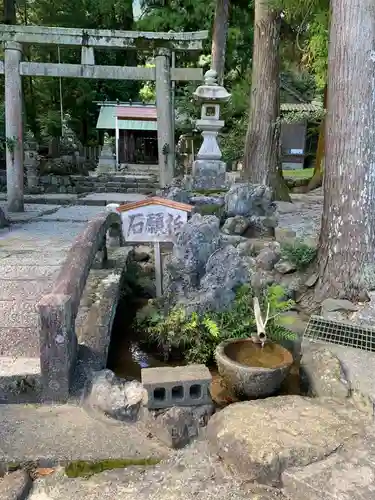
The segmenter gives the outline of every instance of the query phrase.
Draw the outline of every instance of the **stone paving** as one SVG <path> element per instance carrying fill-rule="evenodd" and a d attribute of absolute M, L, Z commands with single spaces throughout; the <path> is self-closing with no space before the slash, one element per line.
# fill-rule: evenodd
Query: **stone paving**
<path fill-rule="evenodd" d="M 99 211 L 100 207 L 75 207 L 75 216 L 69 219 L 64 214 L 65 207 L 32 205 L 27 207 L 24 214 L 8 214 L 13 223 L 10 229 L 0 229 L 0 378 L 20 374 L 39 374 L 39 338 L 37 304 L 41 297 L 49 291 L 74 238 L 83 230 L 88 220 Z M 24 224 L 16 223 L 21 219 Z"/>

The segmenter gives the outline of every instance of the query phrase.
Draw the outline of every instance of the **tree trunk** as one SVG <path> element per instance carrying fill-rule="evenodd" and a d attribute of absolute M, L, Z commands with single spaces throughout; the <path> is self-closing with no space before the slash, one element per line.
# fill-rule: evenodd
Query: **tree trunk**
<path fill-rule="evenodd" d="M 273 189 L 275 198 L 290 201 L 289 194 L 279 167 L 280 158 L 279 151 L 279 143 L 280 127 L 278 121 L 280 106 L 279 46 L 280 34 L 280 25 L 281 19 L 279 13 L 267 6 L 266 0 L 255 0 L 254 42 L 252 68 L 252 88 L 250 101 L 249 122 L 245 142 L 244 165 L 244 176 L 249 182 L 265 184 Z"/>
<path fill-rule="evenodd" d="M 328 72 L 328 110 L 326 118 L 326 151 L 324 179 L 324 207 L 318 254 L 319 277 L 315 290 L 315 298 L 318 302 L 327 297 L 336 297 L 361 300 L 366 297 L 366 285 L 364 281 L 364 275 L 374 263 L 375 259 L 375 78 L 375 5 L 373 0 L 331 0 L 332 15 L 331 19 Z"/>
<path fill-rule="evenodd" d="M 216 71 L 218 76 L 217 79 L 219 85 L 223 85 L 224 75 L 225 61 L 226 45 L 229 20 L 230 0 L 216 0 L 216 5 L 212 39 L 211 60 L 211 68 Z"/>
<path fill-rule="evenodd" d="M 325 118 L 323 118 L 319 128 L 319 136 L 316 155 L 316 161 L 313 175 L 307 187 L 307 191 L 313 190 L 321 186 L 323 181 L 323 168 L 325 153 L 325 131 L 326 127 L 325 122 Z M 327 84 L 324 90 L 324 99 L 323 104 L 325 111 L 327 108 Z"/>
<path fill-rule="evenodd" d="M 4 24 L 16 24 L 16 15 L 15 0 L 4 0 L 4 15 L 3 13 L 4 19 Z"/>

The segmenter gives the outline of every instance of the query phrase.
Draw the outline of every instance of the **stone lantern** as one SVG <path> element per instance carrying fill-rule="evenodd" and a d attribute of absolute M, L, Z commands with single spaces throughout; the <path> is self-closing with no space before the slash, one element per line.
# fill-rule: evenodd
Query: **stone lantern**
<path fill-rule="evenodd" d="M 224 125 L 224 121 L 220 119 L 220 108 L 221 104 L 227 102 L 231 96 L 224 87 L 217 84 L 217 73 L 212 69 L 206 72 L 204 79 L 204 85 L 199 86 L 193 94 L 194 98 L 202 104 L 201 113 L 201 117 L 196 123 L 196 127 L 202 132 L 203 142 L 198 152 L 197 157 L 193 164 L 192 172 L 193 176 L 193 188 L 198 189 L 216 189 L 225 187 L 225 182 L 226 164 L 221 160 L 222 154 L 217 139 L 218 134 Z"/>

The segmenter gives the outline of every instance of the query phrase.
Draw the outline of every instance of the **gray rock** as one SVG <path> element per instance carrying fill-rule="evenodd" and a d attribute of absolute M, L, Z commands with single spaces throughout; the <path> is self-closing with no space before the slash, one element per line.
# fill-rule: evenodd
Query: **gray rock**
<path fill-rule="evenodd" d="M 283 259 L 276 263 L 274 267 L 276 271 L 277 271 L 282 274 L 287 274 L 292 273 L 296 271 L 296 266 L 292 263 L 287 260 L 285 260 Z"/>
<path fill-rule="evenodd" d="M 347 399 L 350 395 L 350 384 L 346 377 L 339 360 L 330 350 L 324 347 L 304 344 L 301 366 L 304 380 L 307 387 L 309 395 L 317 397 L 321 397 L 325 396 L 332 397 L 339 399 Z"/>
<path fill-rule="evenodd" d="M 272 191 L 266 186 L 247 183 L 240 183 L 238 184 L 233 184 L 225 196 L 225 210 L 227 217 L 232 217 L 239 215 L 246 217 L 257 216 L 268 216 L 273 215 L 276 210 L 276 205 L 272 203 Z"/>
<path fill-rule="evenodd" d="M 319 278 L 319 275 L 315 273 L 308 277 L 304 284 L 309 288 L 312 288 L 316 283 Z"/>
<path fill-rule="evenodd" d="M 285 290 L 286 298 L 295 300 L 299 291 L 302 289 L 301 284 L 302 280 L 301 276 L 296 273 L 292 273 L 290 274 L 285 274 L 277 277 L 277 281 Z M 275 269 L 276 269 L 278 264 L 276 264 Z"/>
<path fill-rule="evenodd" d="M 220 247 L 222 242 L 219 228 L 220 222 L 218 218 L 214 216 L 202 216 L 198 214 L 194 214 L 188 222 L 183 227 L 178 235 L 174 245 L 172 253 L 175 269 L 191 276 L 191 282 L 198 284 L 200 279 L 204 275 L 205 266 L 210 255 Z"/>
<path fill-rule="evenodd" d="M 146 421 L 146 425 L 155 436 L 166 445 L 172 448 L 181 448 L 189 444 L 192 439 L 198 436 L 198 425 L 190 408 L 180 407 L 172 407 L 164 412 L 155 415 L 149 414 L 149 417 Z"/>
<path fill-rule="evenodd" d="M 249 282 L 251 271 L 251 263 L 241 257 L 237 249 L 232 246 L 228 245 L 220 248 L 210 256 L 206 265 L 205 273 L 201 280 L 199 288 L 192 291 L 184 302 L 184 306 L 188 312 L 205 312 L 209 310 L 219 310 L 227 308 L 235 298 L 235 289 L 239 286 Z"/>
<path fill-rule="evenodd" d="M 274 235 L 274 228 L 278 225 L 278 220 L 276 216 L 262 217 L 264 216 L 252 216 L 248 218 L 249 223 L 245 234 L 247 237 L 252 238 L 264 236 L 268 237 Z"/>
<path fill-rule="evenodd" d="M 196 194 L 192 193 L 189 199 L 189 203 L 196 206 L 209 205 L 216 205 L 219 207 L 223 207 L 225 203 L 224 199 L 224 195 L 204 195 Z"/>
<path fill-rule="evenodd" d="M 163 190 L 160 194 L 161 196 L 171 200 L 179 202 L 188 204 L 190 202 L 189 197 L 189 192 L 186 190 L 182 188 L 175 186 L 170 186 Z"/>
<path fill-rule="evenodd" d="M 358 310 L 358 306 L 354 304 L 348 300 L 342 299 L 336 299 L 328 298 L 322 302 L 321 307 L 321 315 L 325 318 L 329 320 L 338 321 L 342 322 L 348 321 L 350 314 Z"/>
<path fill-rule="evenodd" d="M 296 238 L 296 232 L 288 229 L 282 228 L 277 227 L 276 229 L 275 227 L 275 239 L 280 243 L 289 243 L 289 244 L 294 242 Z"/>
<path fill-rule="evenodd" d="M 373 498 L 375 489 L 374 463 L 375 459 L 375 437 L 371 431 L 365 438 L 361 438 L 341 448 L 333 455 L 321 461 L 314 462 L 304 467 L 298 467 L 285 471 L 282 476 L 283 490 L 290 500 L 360 500 Z"/>
<path fill-rule="evenodd" d="M 138 248 L 134 248 L 129 254 L 129 259 L 130 259 L 136 262 L 144 262 L 149 260 L 150 258 L 150 253 L 142 249 L 145 247 L 143 247 L 139 249 Z"/>
<path fill-rule="evenodd" d="M 191 445 L 171 453 L 170 459 L 163 461 L 155 466 L 147 466 L 129 467 L 96 474 L 90 477 L 72 479 L 67 477 L 62 470 L 54 474 L 39 479 L 35 482 L 31 500 L 51 499 L 53 494 L 53 500 L 112 500 L 116 499 L 127 500 L 278 500 L 286 500 L 279 490 L 249 483 L 239 479 L 223 466 L 220 458 L 210 453 L 205 440 L 195 440 Z"/>
<path fill-rule="evenodd" d="M 354 312 L 358 310 L 358 306 L 354 304 L 348 300 L 342 299 L 337 299 L 327 298 L 329 299 L 325 299 L 322 303 L 322 309 L 323 309 L 328 312 L 343 311 Z"/>
<path fill-rule="evenodd" d="M 362 416 L 352 405 L 344 406 L 328 398 L 313 399 L 297 396 L 279 396 L 261 400 L 232 404 L 216 414 L 210 419 L 207 429 L 207 436 L 212 448 L 232 470 L 237 477 L 270 485 L 279 485 L 282 473 L 287 469 L 295 467 L 304 467 L 311 463 L 315 463 L 334 453 L 351 439 L 356 439 L 358 435 L 364 435 L 366 430 Z"/>
<path fill-rule="evenodd" d="M 241 255 L 257 256 L 264 247 L 268 245 L 272 240 L 264 238 L 247 238 L 237 246 Z"/>
<path fill-rule="evenodd" d="M 150 431 L 154 435 L 162 442 L 168 446 L 175 449 L 181 448 L 185 446 L 198 436 L 200 427 L 205 427 L 214 411 L 213 405 L 204 405 L 196 407 L 174 407 L 164 410 L 155 412 L 151 411 L 145 411 L 143 419 L 146 426 Z"/>
<path fill-rule="evenodd" d="M 248 239 L 242 236 L 236 235 L 232 235 L 222 233 L 222 239 L 223 245 L 229 244 L 230 245 L 236 246 L 240 245 L 240 244 L 248 241 Z"/>
<path fill-rule="evenodd" d="M 281 257 L 280 253 L 276 252 L 270 248 L 268 247 L 267 247 L 262 250 L 256 258 L 257 267 L 263 270 L 268 271 L 272 271 L 277 263 L 280 259 Z"/>
<path fill-rule="evenodd" d="M 274 274 L 268 271 L 262 270 L 257 270 L 251 277 L 251 281 L 250 281 L 252 289 L 258 293 L 259 293 L 265 289 L 267 287 L 275 283 L 275 278 Z"/>
<path fill-rule="evenodd" d="M 222 232 L 229 235 L 242 235 L 248 227 L 249 225 L 249 220 L 242 216 L 234 216 L 236 217 L 231 217 L 226 220 L 222 228 Z"/>
<path fill-rule="evenodd" d="M 135 380 L 131 381 L 127 381 L 118 377 L 110 370 L 106 369 L 98 372 L 94 372 L 93 376 L 86 391 L 86 395 L 84 404 L 113 418 L 119 420 L 128 420 L 133 421 L 137 419 L 144 396 L 144 390 L 142 384 Z"/>
<path fill-rule="evenodd" d="M 26 471 L 20 469 L 12 473 L 6 475 L 2 478 L 0 478 L 0 500 L 21 500 L 26 499 L 29 492 L 32 486 L 32 481 L 29 475 Z"/>

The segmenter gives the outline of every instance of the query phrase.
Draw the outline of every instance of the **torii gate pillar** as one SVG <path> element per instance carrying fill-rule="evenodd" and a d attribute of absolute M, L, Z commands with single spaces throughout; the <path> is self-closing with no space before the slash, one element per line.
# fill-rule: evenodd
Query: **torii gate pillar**
<path fill-rule="evenodd" d="M 170 64 L 171 52 L 167 49 L 161 49 L 155 59 L 156 100 L 157 110 L 158 149 L 159 164 L 160 172 L 160 186 L 164 187 L 170 184 L 174 175 L 174 164 L 175 160 L 174 147 L 174 134 L 173 125 L 174 127 L 173 113 L 176 112 L 172 108 L 172 93 Z"/>
<path fill-rule="evenodd" d="M 10 212 L 24 212 L 24 199 L 23 195 L 24 187 L 23 140 L 23 131 L 22 110 L 23 106 L 22 93 L 22 84 L 20 70 L 20 65 L 22 58 L 22 45 L 17 42 L 6 42 L 4 54 L 5 92 L 5 123 L 6 145 L 6 163 L 7 185 L 7 205 Z"/>

